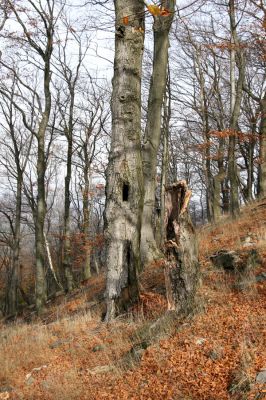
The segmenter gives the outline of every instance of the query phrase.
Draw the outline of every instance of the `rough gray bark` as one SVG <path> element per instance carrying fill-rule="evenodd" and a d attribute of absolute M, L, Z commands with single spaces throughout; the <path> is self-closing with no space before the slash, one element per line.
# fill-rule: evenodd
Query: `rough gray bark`
<path fill-rule="evenodd" d="M 106 322 L 114 317 L 117 311 L 126 307 L 130 302 L 138 299 L 139 295 L 137 272 L 140 268 L 140 239 L 141 219 L 143 203 L 143 180 L 140 137 L 141 131 L 141 73 L 144 36 L 144 3 L 140 0 L 115 0 L 116 23 L 115 46 L 114 76 L 112 81 L 113 89 L 111 105 L 112 113 L 112 130 L 111 147 L 108 168 L 106 174 L 107 181 L 106 192 L 105 227 L 105 236 L 107 243 L 107 276 L 106 297 L 107 305 Z M 130 17 L 128 23 L 124 24 L 122 19 L 126 16 Z"/>
<path fill-rule="evenodd" d="M 157 157 L 161 134 L 161 116 L 163 100 L 167 81 L 168 51 L 169 45 L 169 33 L 173 19 L 175 4 L 174 0 L 169 1 L 161 1 L 161 5 L 170 11 L 170 16 L 155 16 L 153 28 L 154 41 L 153 68 L 149 93 L 147 119 L 147 123 L 145 131 L 143 150 L 144 197 L 144 203 L 142 220 L 141 239 L 141 254 L 143 265 L 144 265 L 161 256 L 160 252 L 155 241 L 153 221 L 155 202 L 156 176 Z"/>
<path fill-rule="evenodd" d="M 178 313 L 187 314 L 191 312 L 195 305 L 195 296 L 198 285 L 199 262 L 198 261 L 198 248 L 196 234 L 187 209 L 188 203 L 192 192 L 189 190 L 185 181 L 180 181 L 166 188 L 165 240 L 164 252 L 166 257 L 165 266 L 165 276 L 168 305 L 168 309 Z"/>
<path fill-rule="evenodd" d="M 165 188 L 167 184 L 168 178 L 169 151 L 169 126 L 171 114 L 171 102 L 170 79 L 170 72 L 168 67 L 168 83 L 166 88 L 164 101 L 163 122 L 162 133 L 163 137 L 162 139 L 163 145 L 163 149 L 161 169 L 161 182 L 160 205 L 160 247 L 162 247 L 164 243 L 164 232 L 165 226 L 164 228 L 165 205 Z"/>

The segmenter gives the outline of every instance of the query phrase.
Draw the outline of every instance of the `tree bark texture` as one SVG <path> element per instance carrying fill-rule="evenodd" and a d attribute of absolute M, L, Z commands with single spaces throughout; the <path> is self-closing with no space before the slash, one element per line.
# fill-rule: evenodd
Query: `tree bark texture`
<path fill-rule="evenodd" d="M 165 277 L 168 305 L 168 309 L 176 311 L 178 313 L 187 314 L 191 312 L 195 305 L 195 296 L 198 284 L 199 265 L 198 258 L 198 247 L 196 234 L 187 209 L 191 193 L 185 181 L 180 181 L 166 188 L 166 199 L 165 203 L 166 208 L 165 219 L 165 239 L 164 252 L 166 257 L 165 266 Z"/>
<path fill-rule="evenodd" d="M 169 67 L 168 69 L 168 79 L 167 86 L 165 91 L 164 104 L 163 119 L 162 136 L 162 143 L 163 147 L 161 169 L 161 182 L 160 205 L 160 247 L 164 246 L 164 232 L 165 226 L 164 228 L 165 205 L 165 188 L 167 184 L 168 178 L 169 151 L 169 129 L 171 113 L 171 97 L 170 84 L 170 80 Z"/>
<path fill-rule="evenodd" d="M 168 53 L 169 43 L 169 32 L 172 24 L 175 4 L 175 0 L 169 0 L 166 8 L 170 11 L 169 17 L 159 16 L 154 18 L 153 32 L 154 37 L 153 69 L 149 92 L 147 119 L 143 149 L 143 159 L 144 191 L 144 203 L 142 220 L 141 241 L 141 254 L 143 265 L 148 263 L 161 256 L 155 240 L 154 231 L 154 216 L 155 200 L 156 178 L 157 156 L 160 143 L 161 134 L 162 112 L 162 107 L 167 80 Z M 165 1 L 161 1 L 163 7 L 164 5 Z"/>
<path fill-rule="evenodd" d="M 107 172 L 105 223 L 105 236 L 107 243 L 107 263 L 108 267 L 107 276 L 106 296 L 107 306 L 106 321 L 112 319 L 118 311 L 127 307 L 131 301 L 136 301 L 139 297 L 139 292 L 137 276 L 137 272 L 140 268 L 140 239 L 141 219 L 143 204 L 143 180 L 140 137 L 141 133 L 141 76 L 144 34 L 144 3 L 140 0 L 115 0 L 116 22 L 115 53 L 112 101 L 111 105 L 112 115 L 112 130 L 111 147 Z M 124 24 L 123 17 L 128 17 L 128 23 Z"/>

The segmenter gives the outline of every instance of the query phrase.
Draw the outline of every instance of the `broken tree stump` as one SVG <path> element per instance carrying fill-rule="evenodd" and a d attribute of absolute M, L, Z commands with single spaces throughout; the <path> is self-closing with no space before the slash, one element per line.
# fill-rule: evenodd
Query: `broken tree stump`
<path fill-rule="evenodd" d="M 192 311 L 195 305 L 195 296 L 198 284 L 199 276 L 198 247 L 195 230 L 188 212 L 188 206 L 191 195 L 191 191 L 188 188 L 186 181 L 179 181 L 165 188 L 165 218 L 164 222 L 165 230 L 164 252 L 166 260 L 165 263 L 165 279 L 168 304 L 168 309 L 176 311 L 177 313 L 188 314 Z"/>

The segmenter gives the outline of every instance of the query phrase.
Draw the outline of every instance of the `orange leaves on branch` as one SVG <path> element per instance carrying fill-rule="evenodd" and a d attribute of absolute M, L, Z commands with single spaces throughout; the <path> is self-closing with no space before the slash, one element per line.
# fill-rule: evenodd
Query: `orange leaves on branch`
<path fill-rule="evenodd" d="M 251 133 L 248 133 L 238 132 L 237 135 L 239 139 L 240 142 L 248 142 L 250 143 L 255 142 L 259 139 L 259 135 Z"/>
<path fill-rule="evenodd" d="M 128 16 L 124 16 L 123 19 L 123 23 L 124 25 L 128 25 L 129 21 L 129 17 Z"/>
<path fill-rule="evenodd" d="M 218 138 L 227 138 L 233 136 L 237 137 L 238 138 L 240 142 L 255 142 L 258 138 L 258 136 L 259 135 L 248 132 L 243 132 L 230 129 L 226 129 L 222 131 L 212 131 L 209 133 L 211 137 L 212 136 Z"/>
<path fill-rule="evenodd" d="M 166 8 L 162 8 L 161 13 L 160 11 L 160 15 L 166 17 L 170 16 L 171 12 L 167 9 Z"/>
<path fill-rule="evenodd" d="M 167 8 L 158 6 L 159 5 L 153 4 L 149 4 L 151 5 L 146 4 L 148 10 L 153 16 L 158 17 L 158 16 L 167 17 L 171 15 L 171 13 Z M 129 16 L 127 15 L 123 17 L 122 20 L 123 25 L 128 25 L 129 23 Z"/>
<path fill-rule="evenodd" d="M 159 16 L 161 11 L 159 6 L 155 5 L 151 5 L 147 6 L 147 7 L 150 13 L 154 16 Z"/>
<path fill-rule="evenodd" d="M 222 131 L 211 131 L 209 134 L 212 136 L 219 138 L 227 138 L 231 136 L 237 136 L 237 132 L 233 130 L 229 129 L 226 129 Z"/>
<path fill-rule="evenodd" d="M 166 17 L 170 15 L 171 14 L 169 10 L 163 7 L 161 9 L 159 6 L 155 5 L 148 5 L 147 7 L 150 13 L 154 16 L 162 16 Z"/>
<path fill-rule="evenodd" d="M 228 51 L 232 50 L 243 49 L 248 47 L 247 44 L 239 43 L 241 44 L 233 44 L 229 42 L 231 41 L 221 41 L 223 42 L 208 44 L 203 44 L 204 47 L 208 49 L 217 49 L 223 51 Z"/>

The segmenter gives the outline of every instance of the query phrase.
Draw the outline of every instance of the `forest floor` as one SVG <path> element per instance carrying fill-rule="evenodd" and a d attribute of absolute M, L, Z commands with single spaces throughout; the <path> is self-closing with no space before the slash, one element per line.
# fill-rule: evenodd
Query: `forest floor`
<path fill-rule="evenodd" d="M 149 266 L 141 276 L 141 302 L 129 312 L 107 325 L 101 322 L 102 305 L 101 300 L 104 289 L 104 276 L 93 277 L 84 287 L 74 292 L 71 296 L 58 298 L 50 304 L 41 320 L 33 317 L 30 311 L 14 323 L 8 325 L 0 321 L 0 399 L 49 400 L 117 399 L 146 400 L 224 400 L 228 399 L 243 400 L 266 399 L 266 384 L 258 384 L 258 373 L 266 368 L 266 280 L 259 279 L 266 271 L 266 200 L 243 208 L 239 219 L 233 222 L 224 217 L 217 225 L 206 225 L 198 230 L 201 268 L 201 284 L 198 292 L 196 312 L 169 335 L 161 338 L 141 352 L 141 360 L 126 366 L 119 361 L 129 352 L 136 340 L 137 332 L 150 321 L 157 319 L 164 314 L 167 306 L 164 290 L 164 273 L 160 263 Z M 239 276 L 213 267 L 209 257 L 220 249 L 234 250 L 240 253 L 252 249 L 258 251 L 258 263 L 249 274 L 244 286 L 238 284 Z"/>

